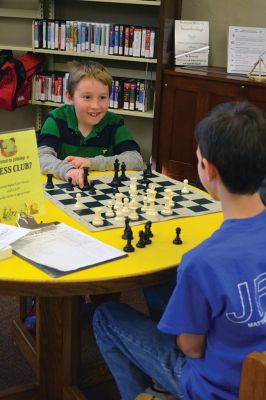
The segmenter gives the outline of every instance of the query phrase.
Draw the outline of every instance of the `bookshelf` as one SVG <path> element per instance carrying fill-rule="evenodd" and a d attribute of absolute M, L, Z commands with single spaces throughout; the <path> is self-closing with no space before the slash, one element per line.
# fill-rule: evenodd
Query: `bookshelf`
<path fill-rule="evenodd" d="M 144 112 L 115 109 L 110 110 L 125 116 L 126 123 L 132 131 L 136 131 L 136 125 L 139 137 L 135 138 L 144 149 L 144 158 L 150 157 L 151 149 L 155 157 L 158 138 L 158 126 L 159 118 L 157 114 L 160 107 L 160 96 L 162 71 L 164 67 L 173 65 L 174 33 L 174 20 L 180 17 L 181 0 L 74 0 L 26 0 L 22 2 L 18 0 L 2 0 L 0 7 L 0 49 L 7 49 L 19 52 L 32 51 L 45 54 L 45 69 L 49 71 L 68 72 L 68 61 L 84 57 L 98 61 L 106 66 L 114 77 L 129 79 L 152 80 L 154 87 L 152 107 Z M 154 58 L 132 57 L 120 55 L 99 54 L 38 48 L 34 48 L 34 34 L 31 22 L 37 19 L 48 19 L 97 22 L 139 26 L 144 27 L 153 27 L 157 29 L 156 52 Z M 60 105 L 49 101 L 36 101 L 33 97 L 30 107 L 34 106 L 36 111 L 36 127 L 39 128 L 43 120 L 43 116 L 47 114 L 48 108 Z"/>

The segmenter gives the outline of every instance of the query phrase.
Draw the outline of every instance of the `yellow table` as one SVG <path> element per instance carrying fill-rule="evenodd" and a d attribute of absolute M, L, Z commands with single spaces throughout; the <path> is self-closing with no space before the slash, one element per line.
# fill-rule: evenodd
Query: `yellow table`
<path fill-rule="evenodd" d="M 10 258 L 0 262 L 0 295 L 26 296 L 31 295 L 37 296 L 37 308 L 36 312 L 37 320 L 36 347 L 25 338 L 26 353 L 28 361 L 37 373 L 37 384 L 11 390 L 13 394 L 10 398 L 10 390 L 0 394 L 0 399 L 11 399 L 80 400 L 85 399 L 77 387 L 80 377 L 79 364 L 79 341 L 78 300 L 80 295 L 89 294 L 107 293 L 145 287 L 152 284 L 165 281 L 175 273 L 175 267 L 180 261 L 182 255 L 208 237 L 222 223 L 222 213 L 216 213 L 196 217 L 180 218 L 152 224 L 152 231 L 154 235 L 151 244 L 142 249 L 136 248 L 135 243 L 142 225 L 132 227 L 135 240 L 133 242 L 136 252 L 130 253 L 127 257 L 94 267 L 72 273 L 59 278 L 52 278 L 44 272 L 14 255 Z M 46 216 L 41 219 L 45 222 L 59 221 L 70 225 L 94 237 L 119 249 L 123 249 L 125 241 L 121 239 L 123 228 L 112 229 L 93 233 L 89 231 L 51 203 L 46 199 Z M 175 230 L 178 225 L 181 229 L 182 245 L 175 245 L 171 242 L 175 236 Z M 18 340 L 21 333 L 21 327 L 14 325 L 14 338 Z"/>

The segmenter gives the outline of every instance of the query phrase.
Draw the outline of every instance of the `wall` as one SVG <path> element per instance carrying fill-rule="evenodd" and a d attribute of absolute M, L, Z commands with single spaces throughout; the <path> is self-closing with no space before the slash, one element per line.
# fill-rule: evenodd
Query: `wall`
<path fill-rule="evenodd" d="M 187 20 L 196 20 L 209 21 L 210 25 L 210 49 L 209 66 L 221 66 L 226 67 L 227 63 L 227 34 L 229 25 L 242 26 L 266 27 L 266 22 L 265 18 L 266 12 L 266 0 L 183 0 L 182 5 L 182 19 Z"/>

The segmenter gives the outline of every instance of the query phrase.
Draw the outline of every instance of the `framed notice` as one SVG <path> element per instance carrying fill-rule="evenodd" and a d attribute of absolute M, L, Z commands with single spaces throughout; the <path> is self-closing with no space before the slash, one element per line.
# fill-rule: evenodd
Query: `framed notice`
<path fill-rule="evenodd" d="M 254 73 L 266 75 L 266 67 L 262 57 L 265 59 L 266 47 L 266 28 L 262 27 L 252 27 L 230 26 L 228 33 L 228 48 L 227 71 L 229 73 L 240 73 L 244 74 L 249 73 L 254 66 Z M 259 58 L 261 60 L 261 64 L 259 67 Z"/>
<path fill-rule="evenodd" d="M 32 128 L 23 130 L 6 132 L 0 133 L 0 223 L 15 224 L 18 214 L 25 213 L 34 216 L 44 215 L 44 198 L 37 146 L 35 130 Z"/>
<path fill-rule="evenodd" d="M 209 21 L 197 21 L 175 20 L 175 65 L 179 65 L 208 66 L 209 44 Z"/>

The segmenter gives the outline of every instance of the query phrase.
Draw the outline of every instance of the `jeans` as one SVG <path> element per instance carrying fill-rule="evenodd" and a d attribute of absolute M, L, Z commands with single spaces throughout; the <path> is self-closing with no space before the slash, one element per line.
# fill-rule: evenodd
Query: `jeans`
<path fill-rule="evenodd" d="M 147 316 L 137 311 L 126 304 L 110 302 L 100 305 L 96 310 L 93 319 L 93 327 L 96 340 L 100 350 L 116 381 L 122 400 L 133 400 L 138 394 L 142 392 L 152 383 L 152 379 L 172 394 L 179 400 L 184 399 L 180 385 L 180 378 L 185 359 L 183 354 L 178 348 L 175 341 L 175 336 L 162 333 L 156 327 L 157 323 Z"/>

